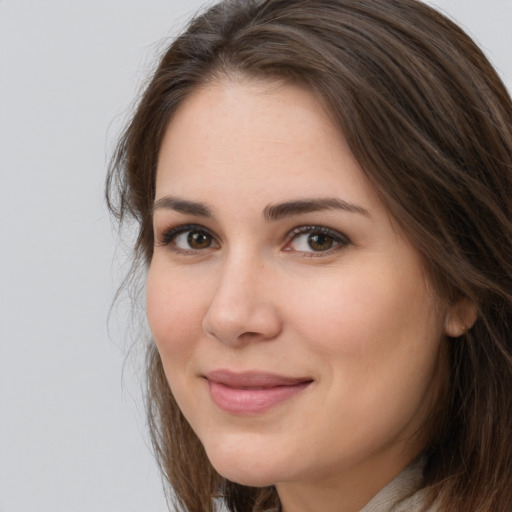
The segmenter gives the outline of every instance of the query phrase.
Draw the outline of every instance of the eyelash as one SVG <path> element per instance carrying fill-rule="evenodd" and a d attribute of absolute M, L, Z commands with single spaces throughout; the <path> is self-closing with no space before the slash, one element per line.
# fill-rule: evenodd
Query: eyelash
<path fill-rule="evenodd" d="M 324 226 L 309 225 L 305 225 L 293 229 L 288 236 L 284 251 L 291 251 L 286 248 L 289 244 L 297 240 L 302 235 L 312 235 L 319 234 L 327 236 L 335 243 L 334 247 L 331 247 L 323 251 L 297 251 L 308 257 L 319 257 L 330 254 L 341 248 L 351 244 L 350 239 L 345 235 L 339 232 Z"/>
<path fill-rule="evenodd" d="M 317 234 L 325 235 L 331 239 L 335 245 L 324 251 L 296 251 L 308 257 L 319 257 L 336 251 L 336 250 L 351 244 L 350 239 L 345 235 L 339 232 L 323 226 L 309 225 L 305 225 L 294 228 L 287 236 L 285 245 L 283 251 L 292 253 L 292 249 L 287 248 L 291 243 L 299 239 L 300 236 L 308 234 L 312 235 Z M 160 246 L 168 246 L 173 244 L 172 251 L 179 254 L 196 254 L 203 249 L 183 249 L 178 247 L 173 243 L 179 235 L 189 232 L 193 232 L 206 235 L 211 238 L 213 244 L 218 244 L 216 239 L 209 230 L 200 225 L 194 224 L 186 224 L 172 227 L 164 231 L 160 236 L 158 241 Z M 204 249 L 212 248 L 210 245 Z"/>
<path fill-rule="evenodd" d="M 215 237 L 208 230 L 202 226 L 194 224 L 187 224 L 185 225 L 180 225 L 173 227 L 171 227 L 162 233 L 159 239 L 159 244 L 162 246 L 168 246 L 172 244 L 180 234 L 191 232 L 201 233 L 211 237 L 212 241 L 216 241 Z M 177 253 L 182 254 L 186 254 L 195 253 L 201 250 L 195 249 L 185 250 L 173 245 L 172 250 Z"/>

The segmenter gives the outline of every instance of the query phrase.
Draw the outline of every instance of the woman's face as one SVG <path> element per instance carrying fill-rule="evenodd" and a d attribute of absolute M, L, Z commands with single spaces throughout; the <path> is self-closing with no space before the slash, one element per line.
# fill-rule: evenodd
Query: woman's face
<path fill-rule="evenodd" d="M 417 434 L 441 389 L 440 353 L 448 312 L 438 301 L 424 273 L 419 255 L 400 231 L 366 179 L 340 132 L 333 125 L 314 95 L 295 86 L 241 81 L 206 86 L 189 97 L 175 114 L 165 136 L 158 161 L 154 223 L 155 245 L 147 282 L 147 316 L 172 392 L 216 469 L 228 479 L 254 486 L 276 484 L 281 496 L 321 486 L 336 488 L 349 483 L 354 492 L 376 492 L 422 450 L 424 441 Z"/>

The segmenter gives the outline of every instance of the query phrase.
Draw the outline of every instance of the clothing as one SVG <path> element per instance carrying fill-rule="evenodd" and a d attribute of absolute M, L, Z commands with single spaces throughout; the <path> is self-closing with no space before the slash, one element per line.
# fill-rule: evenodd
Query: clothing
<path fill-rule="evenodd" d="M 426 491 L 422 488 L 424 460 L 420 458 L 414 461 L 408 466 L 393 480 L 380 491 L 371 500 L 360 512 L 410 512 L 423 511 L 422 507 L 426 496 Z M 435 507 L 430 507 L 427 512 L 436 512 Z"/>
<path fill-rule="evenodd" d="M 423 512 L 423 507 L 426 496 L 426 490 L 422 488 L 423 478 L 424 459 L 420 456 L 412 462 L 394 479 L 373 497 L 359 512 Z M 424 512 L 436 512 L 437 510 L 433 505 Z M 270 509 L 265 512 L 279 512 L 279 509 Z"/>

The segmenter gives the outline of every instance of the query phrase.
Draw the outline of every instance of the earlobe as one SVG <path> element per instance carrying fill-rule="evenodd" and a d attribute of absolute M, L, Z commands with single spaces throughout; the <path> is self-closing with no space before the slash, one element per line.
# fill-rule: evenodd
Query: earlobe
<path fill-rule="evenodd" d="M 445 323 L 445 334 L 450 337 L 456 338 L 459 337 L 468 331 L 474 324 L 477 318 L 477 308 L 475 303 L 467 298 L 465 297 L 458 300 L 449 306 L 446 316 Z"/>

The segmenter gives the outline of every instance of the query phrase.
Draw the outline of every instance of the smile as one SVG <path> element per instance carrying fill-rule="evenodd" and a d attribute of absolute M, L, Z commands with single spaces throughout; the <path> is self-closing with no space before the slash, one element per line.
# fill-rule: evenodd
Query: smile
<path fill-rule="evenodd" d="M 228 370 L 216 370 L 205 375 L 209 388 L 210 396 L 213 402 L 222 410 L 229 413 L 243 415 L 252 415 L 262 413 L 281 403 L 290 399 L 308 387 L 313 381 L 309 378 L 293 378 L 262 372 L 255 372 L 235 373 Z"/>

